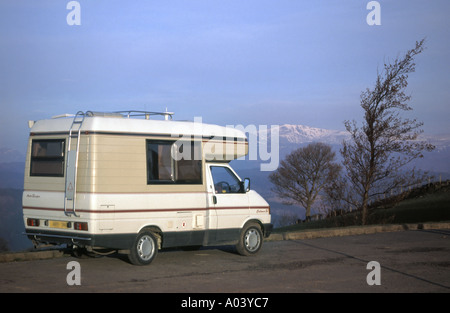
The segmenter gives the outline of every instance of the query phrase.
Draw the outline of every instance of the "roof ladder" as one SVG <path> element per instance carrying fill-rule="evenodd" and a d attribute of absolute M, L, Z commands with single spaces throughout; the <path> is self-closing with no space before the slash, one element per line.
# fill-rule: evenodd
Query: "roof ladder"
<path fill-rule="evenodd" d="M 77 176 L 78 160 L 80 141 L 81 128 L 85 117 L 85 113 L 79 110 L 76 114 L 70 127 L 67 150 L 66 176 L 65 183 L 64 213 L 68 216 L 72 215 L 79 217 L 76 212 L 76 188 Z"/>

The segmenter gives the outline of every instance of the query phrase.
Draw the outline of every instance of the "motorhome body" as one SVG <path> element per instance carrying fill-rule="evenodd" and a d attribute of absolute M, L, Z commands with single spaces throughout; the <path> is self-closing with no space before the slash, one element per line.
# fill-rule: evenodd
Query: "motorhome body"
<path fill-rule="evenodd" d="M 102 248 L 125 250 L 134 264 L 148 264 L 153 260 L 159 248 L 185 246 L 235 244 L 240 254 L 249 255 L 258 252 L 262 244 L 263 237 L 269 235 L 272 227 L 269 204 L 258 194 L 249 188 L 249 179 L 242 180 L 229 165 L 229 161 L 244 156 L 248 151 L 248 143 L 243 132 L 215 125 L 149 119 L 152 112 L 139 112 L 145 119 L 133 117 L 133 112 L 108 114 L 104 113 L 79 112 L 74 116 L 64 116 L 29 123 L 31 127 L 25 169 L 23 201 L 23 210 L 26 235 L 35 243 L 66 244 L 91 250 Z"/>

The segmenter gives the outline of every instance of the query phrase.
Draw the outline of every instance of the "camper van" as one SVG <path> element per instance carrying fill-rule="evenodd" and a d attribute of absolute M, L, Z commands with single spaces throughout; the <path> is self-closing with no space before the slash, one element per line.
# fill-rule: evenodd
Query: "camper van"
<path fill-rule="evenodd" d="M 233 128 L 187 121 L 174 121 L 170 112 L 150 112 L 134 111 L 107 113 L 87 111 L 71 115 L 65 114 L 42 120 L 29 122 L 30 132 L 25 168 L 23 200 L 23 213 L 25 233 L 35 246 L 65 244 L 76 251 L 101 252 L 109 250 L 127 254 L 131 263 L 137 265 L 150 264 L 160 249 L 171 247 L 195 247 L 216 245 L 235 245 L 238 252 L 247 256 L 256 254 L 261 248 L 264 239 L 272 230 L 270 208 L 267 202 L 256 192 L 250 188 L 250 178 L 241 179 L 229 164 L 231 160 L 243 157 L 248 153 L 248 142 L 243 132 Z"/>

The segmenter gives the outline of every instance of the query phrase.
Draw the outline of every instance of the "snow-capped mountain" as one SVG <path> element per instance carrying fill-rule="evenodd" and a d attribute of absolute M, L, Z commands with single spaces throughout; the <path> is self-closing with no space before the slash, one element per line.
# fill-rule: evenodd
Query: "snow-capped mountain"
<path fill-rule="evenodd" d="M 311 127 L 303 125 L 297 125 L 285 124 L 283 125 L 266 127 L 261 127 L 257 133 L 258 145 L 262 142 L 266 142 L 267 152 L 272 151 L 276 148 L 276 144 L 271 141 L 278 140 L 279 161 L 283 160 L 289 153 L 298 148 L 303 147 L 312 142 L 321 142 L 330 145 L 335 152 L 337 161 L 341 161 L 340 149 L 344 139 L 348 139 L 350 135 L 347 131 L 326 129 Z M 418 139 L 427 141 L 435 146 L 435 150 L 431 152 L 424 152 L 424 158 L 416 159 L 412 165 L 422 170 L 437 173 L 446 173 L 450 176 L 450 139 L 450 135 L 439 135 L 421 134 Z M 259 167 L 260 161 L 254 161 L 246 164 L 247 167 Z M 249 135 L 249 142 L 256 137 Z"/>
<path fill-rule="evenodd" d="M 328 144 L 332 146 L 338 150 L 344 139 L 350 137 L 347 131 L 333 130 L 311 127 L 303 125 L 297 125 L 285 124 L 283 125 L 273 125 L 265 129 L 266 128 L 259 129 L 257 134 L 259 143 L 267 141 L 267 147 L 274 147 L 275 144 L 271 142 L 277 139 L 281 158 L 293 150 L 297 148 L 305 146 L 310 143 L 315 142 L 320 142 Z M 255 138 L 249 135 L 249 141 Z"/>
<path fill-rule="evenodd" d="M 434 152 L 444 151 L 445 150 L 450 149 L 450 135 L 443 134 L 439 135 L 435 135 L 421 134 L 423 135 L 419 135 L 419 140 L 425 140 L 435 146 L 435 150 Z"/>
<path fill-rule="evenodd" d="M 334 130 L 312 127 L 301 125 L 283 124 L 285 125 L 273 126 L 266 131 L 268 132 L 262 131 L 259 132 L 260 139 L 264 140 L 264 136 L 270 139 L 270 132 L 275 130 L 278 131 L 279 137 L 280 144 L 305 144 L 313 142 L 320 142 L 332 145 L 341 145 L 344 139 L 349 139 L 350 136 L 348 132 L 344 130 Z M 417 140 L 424 140 L 436 146 L 438 150 L 448 147 L 450 147 L 450 135 L 436 135 L 420 134 Z"/>
<path fill-rule="evenodd" d="M 311 127 L 303 125 L 295 125 L 285 124 L 278 127 L 278 129 L 280 140 L 286 141 L 293 144 L 297 144 L 314 142 L 318 142 L 318 141 L 330 144 L 341 144 L 343 139 L 348 138 L 348 132 L 344 131 L 323 129 Z"/>
<path fill-rule="evenodd" d="M 0 147 L 0 163 L 13 162 L 21 162 L 25 161 L 25 157 L 22 153 L 15 149 L 3 147 Z"/>

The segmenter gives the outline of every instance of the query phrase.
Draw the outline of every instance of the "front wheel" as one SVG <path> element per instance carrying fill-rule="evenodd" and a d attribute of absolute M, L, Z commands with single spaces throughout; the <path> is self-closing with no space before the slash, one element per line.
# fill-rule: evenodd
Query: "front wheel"
<path fill-rule="evenodd" d="M 158 245 L 156 237 L 152 232 L 147 231 L 143 231 L 137 236 L 135 240 L 128 256 L 131 263 L 135 265 L 147 265 L 151 263 L 156 256 L 158 251 Z"/>
<path fill-rule="evenodd" d="M 260 225 L 256 223 L 250 223 L 244 227 L 241 233 L 238 244 L 236 245 L 236 249 L 239 254 L 246 256 L 254 255 L 259 251 L 262 246 L 263 240 L 263 236 Z"/>

